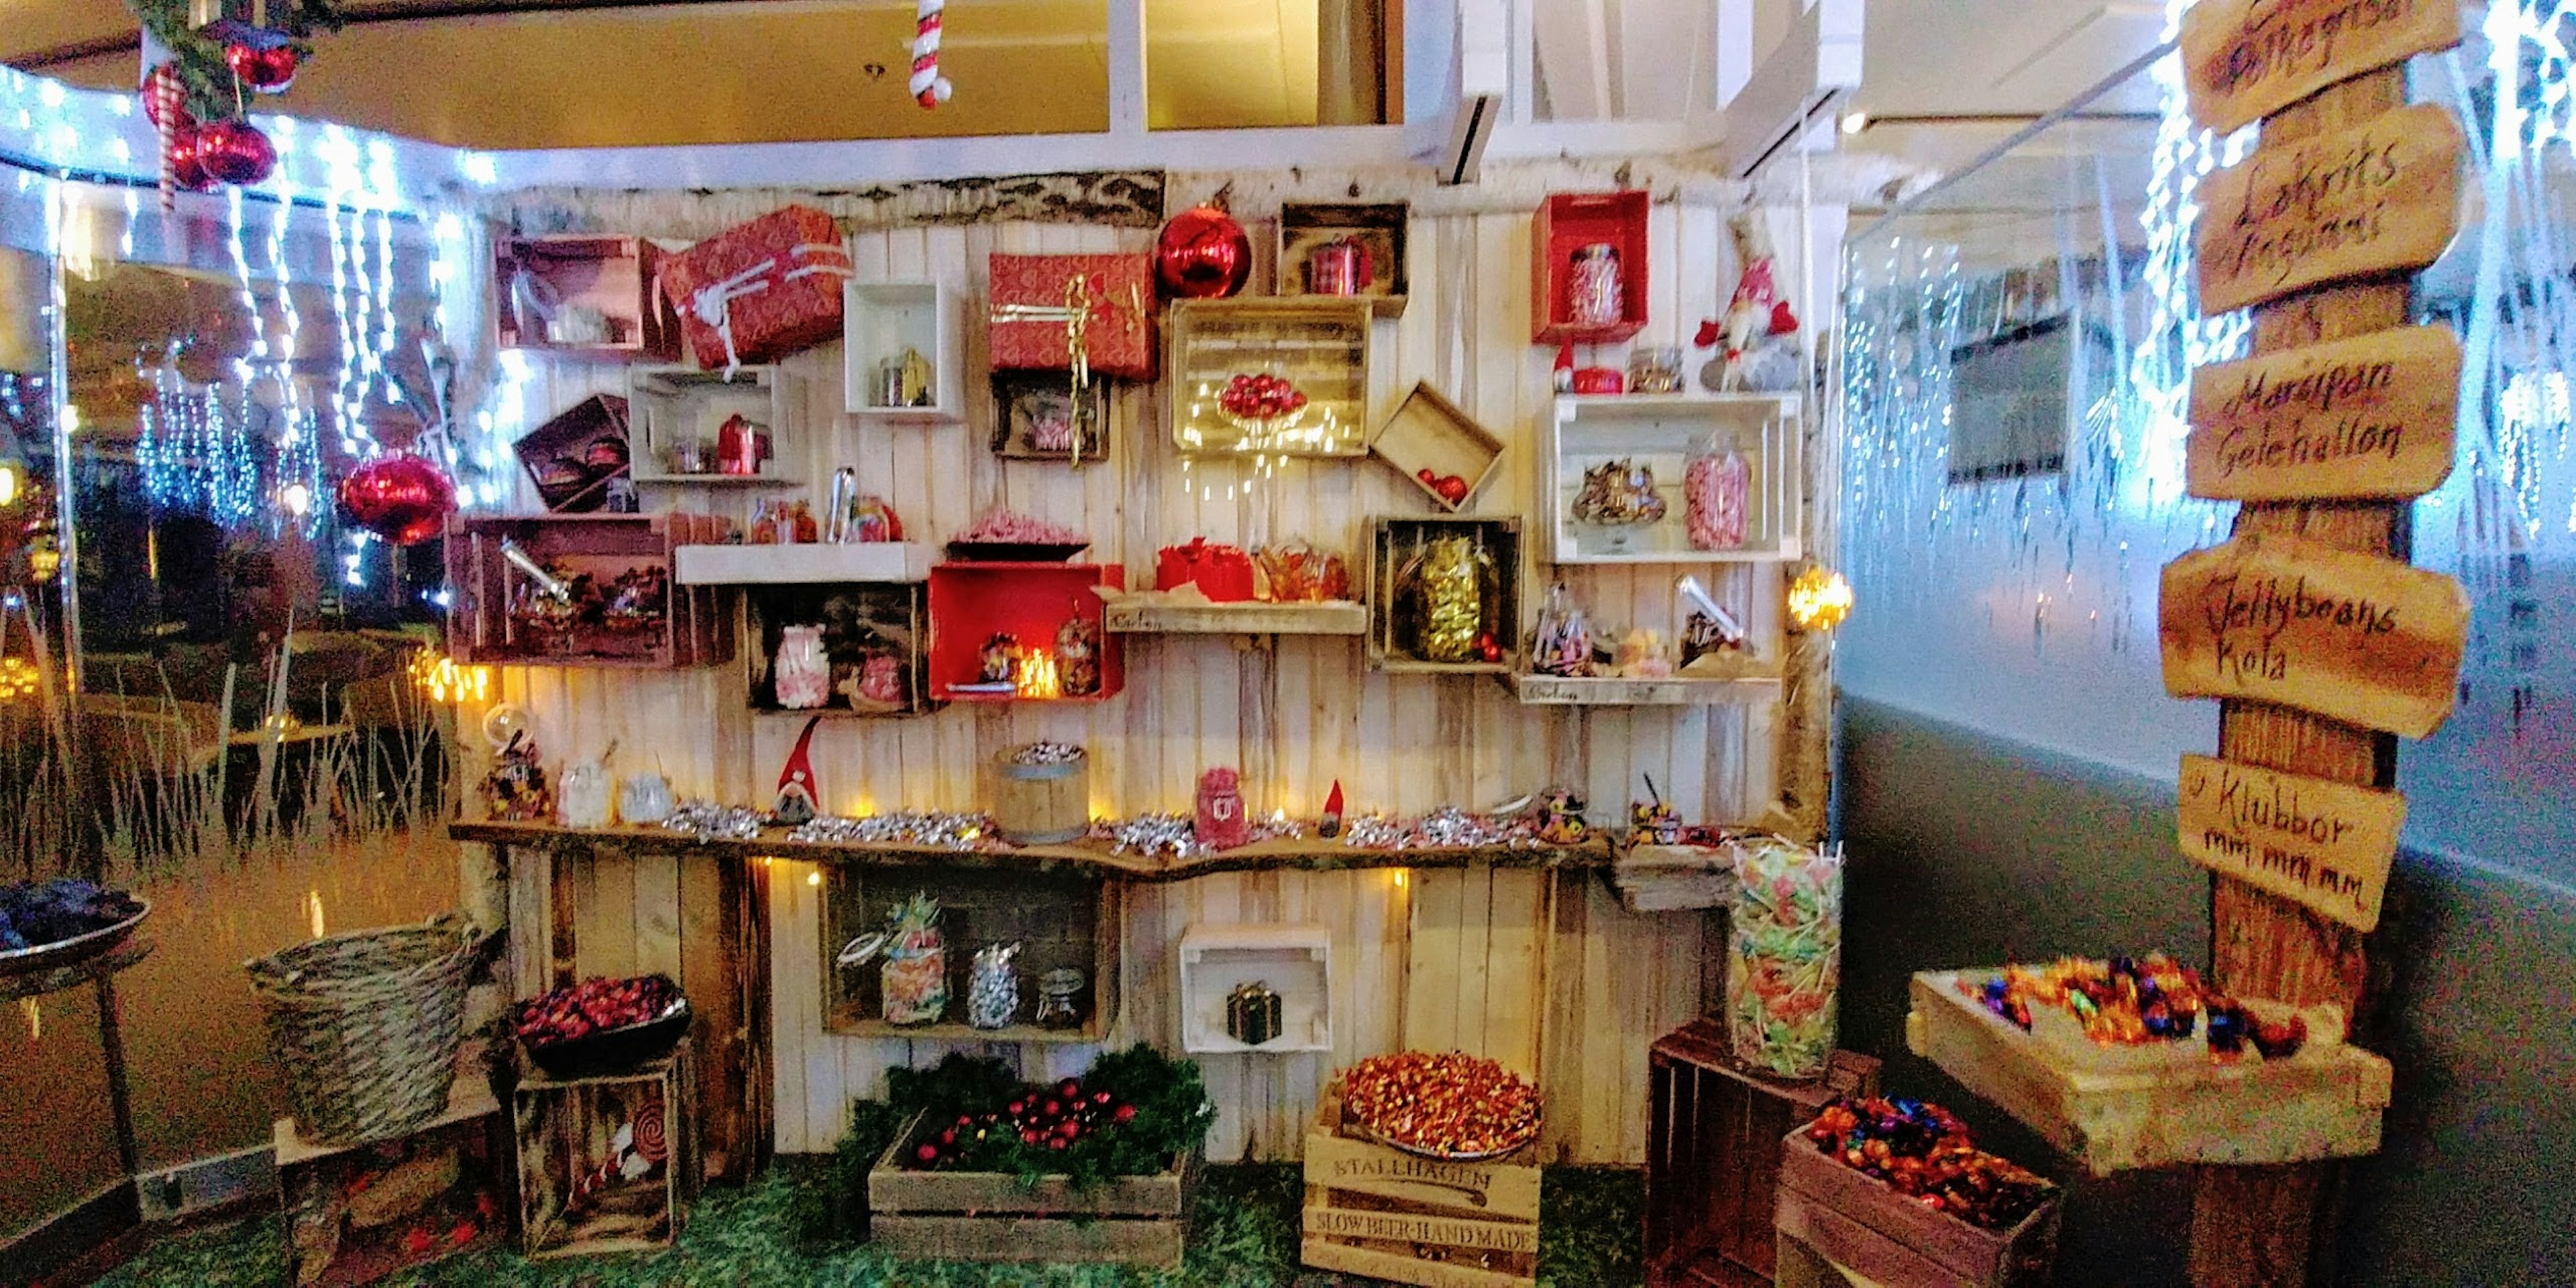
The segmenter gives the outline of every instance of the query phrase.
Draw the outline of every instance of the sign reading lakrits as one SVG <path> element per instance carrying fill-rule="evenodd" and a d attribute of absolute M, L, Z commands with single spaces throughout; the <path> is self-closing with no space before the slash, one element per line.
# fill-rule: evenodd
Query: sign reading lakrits
<path fill-rule="evenodd" d="M 2444 108 L 2421 104 L 2385 113 L 2358 126 L 2259 149 L 2243 163 L 2212 176 L 2203 186 L 2195 236 L 2202 311 L 2211 314 L 2239 309 L 2330 281 L 2421 268 L 2438 258 L 2456 231 L 2462 132 Z"/>
<path fill-rule="evenodd" d="M 2439 726 L 2453 708 L 2469 613 L 2466 594 L 2454 578 L 2300 537 L 2257 533 L 2181 556 L 2164 567 L 2159 606 L 2159 634 L 2165 689 L 2174 696 L 2243 699 L 2295 707 L 2351 724 L 2421 739 Z"/>
<path fill-rule="evenodd" d="M 2448 476 L 2453 461 L 2461 347 L 2447 327 L 2398 328 L 2199 369 L 2193 374 L 2185 480 L 2191 496 L 2252 502 L 2315 499 L 2410 498 L 2431 491 Z"/>
<path fill-rule="evenodd" d="M 2196 755 L 2183 755 L 2179 782 L 2178 841 L 2185 855 L 2201 866 L 2296 901 L 2329 918 L 2368 933 L 2378 925 L 2386 883 L 2405 816 L 2405 800 L 2399 794 Z"/>
<path fill-rule="evenodd" d="M 2195 120 L 2205 127 L 2227 133 L 2298 101 L 2323 88 L 2421 53 L 2450 48 L 2463 38 L 2460 0 L 2203 0 L 2186 14 L 2180 39 L 2190 109 Z"/>

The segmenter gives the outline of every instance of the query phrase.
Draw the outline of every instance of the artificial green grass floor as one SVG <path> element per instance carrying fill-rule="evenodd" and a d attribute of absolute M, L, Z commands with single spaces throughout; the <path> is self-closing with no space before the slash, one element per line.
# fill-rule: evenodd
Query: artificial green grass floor
<path fill-rule="evenodd" d="M 709 1189 L 697 1202 L 676 1249 L 659 1254 L 529 1261 L 511 1252 L 490 1252 L 448 1260 L 383 1282 L 389 1285 L 552 1285 L 609 1288 L 679 1285 L 736 1288 L 770 1285 L 900 1286 L 904 1288 L 984 1288 L 988 1286 L 1091 1288 L 1132 1285 L 1293 1285 L 1299 1288 L 1376 1282 L 1304 1269 L 1297 1263 L 1302 1179 L 1293 1164 L 1208 1167 L 1192 1212 L 1184 1266 L 1176 1272 L 1065 1265 L 1010 1266 L 897 1261 L 864 1246 L 808 1237 L 827 1223 L 821 1211 L 825 1168 L 792 1162 L 773 1169 L 746 1189 Z M 1539 1282 L 1567 1287 L 1641 1283 L 1642 1176 L 1626 1170 L 1551 1167 L 1544 1178 Z M 271 1215 L 171 1238 L 99 1282 L 104 1285 L 239 1285 L 272 1288 L 288 1282 L 280 1220 Z"/>

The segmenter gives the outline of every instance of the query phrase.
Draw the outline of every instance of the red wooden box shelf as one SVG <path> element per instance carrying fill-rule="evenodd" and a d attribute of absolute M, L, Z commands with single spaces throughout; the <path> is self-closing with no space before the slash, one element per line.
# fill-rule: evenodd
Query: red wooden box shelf
<path fill-rule="evenodd" d="M 995 633 L 1008 632 L 1024 645 L 1054 650 L 1058 627 L 1077 613 L 1098 625 L 1101 683 L 1098 693 L 1054 701 L 1101 702 L 1123 689 L 1123 653 L 1119 638 L 1105 630 L 1105 605 L 1092 587 L 1124 588 L 1124 566 L 1049 562 L 950 562 L 932 567 L 929 582 L 930 647 L 929 652 L 930 698 L 963 703 L 1029 701 L 1012 694 L 953 691 L 955 685 L 979 680 L 981 647 Z"/>
<path fill-rule="evenodd" d="M 1550 195 L 1536 213 L 1533 226 L 1532 309 L 1533 342 L 1551 345 L 1614 343 L 1632 338 L 1646 324 L 1649 277 L 1647 223 L 1648 193 L 1633 190 L 1607 193 Z M 1570 258 L 1578 248 L 1602 242 L 1617 248 L 1622 281 L 1622 316 L 1618 322 L 1604 326 L 1577 326 L 1572 321 L 1568 295 Z"/>

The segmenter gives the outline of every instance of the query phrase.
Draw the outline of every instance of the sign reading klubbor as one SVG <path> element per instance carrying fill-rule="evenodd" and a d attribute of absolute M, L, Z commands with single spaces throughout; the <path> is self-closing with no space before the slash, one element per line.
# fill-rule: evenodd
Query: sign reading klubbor
<path fill-rule="evenodd" d="M 2232 131 L 2334 84 L 2421 53 L 2452 47 L 2461 40 L 2462 28 L 2460 0 L 2203 0 L 2186 14 L 2180 40 L 2191 112 L 2200 125 L 2223 132 Z"/>
<path fill-rule="evenodd" d="M 2394 329 L 2199 369 L 2193 376 L 2185 481 L 2192 496 L 2221 500 L 2262 501 L 2415 497 L 2437 488 L 2452 469 L 2461 348 L 2447 327 L 2431 326 Z"/>
<path fill-rule="evenodd" d="M 2178 815 L 2180 849 L 2197 864 L 2300 903 L 2329 918 L 2369 933 L 2379 921 L 2384 890 L 2406 811 L 2400 794 L 2188 754 L 2182 756 Z"/>
<path fill-rule="evenodd" d="M 2452 709 L 2470 612 L 2464 590 L 2450 577 L 2295 536 L 2243 534 L 2218 547 L 2190 552 L 2164 567 L 2159 607 L 2159 632 L 2165 688 L 2172 696 L 2241 699 L 2291 706 L 2356 725 L 2422 739 L 2439 726 Z"/>
<path fill-rule="evenodd" d="M 2243 308 L 2327 282 L 2425 267 L 2439 257 L 2456 232 L 2462 133 L 2448 112 L 2438 106 L 2422 105 L 2387 112 L 2355 127 L 2258 149 L 2250 158 L 2204 182 L 2195 239 L 2202 311 L 2211 314 Z"/>

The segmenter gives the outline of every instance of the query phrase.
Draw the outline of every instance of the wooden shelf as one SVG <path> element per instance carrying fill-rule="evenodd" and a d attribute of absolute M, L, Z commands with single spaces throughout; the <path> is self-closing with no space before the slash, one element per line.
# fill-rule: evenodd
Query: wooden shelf
<path fill-rule="evenodd" d="M 1185 1052 L 1211 1054 L 1281 1054 L 1324 1051 L 1332 1049 L 1331 933 L 1326 927 L 1315 925 L 1229 924 L 1193 926 L 1182 935 L 1177 962 L 1182 1047 Z M 1282 1026 L 1277 1039 L 1255 1046 L 1231 1037 L 1226 1028 L 1229 994 L 1251 981 L 1267 984 L 1281 996 Z"/>
<path fill-rule="evenodd" d="M 801 394 L 795 376 L 774 365 L 744 365 L 728 380 L 724 372 L 675 365 L 634 367 L 629 370 L 629 418 L 633 480 L 640 485 L 781 489 L 801 486 L 799 479 L 773 472 L 779 462 L 802 459 Z M 667 465 L 674 445 L 687 438 L 702 441 L 712 462 L 724 422 L 737 413 L 769 435 L 772 450 L 761 474 L 672 473 Z"/>
<path fill-rule="evenodd" d="M 1992 977 L 1996 969 L 1916 973 L 1912 978 L 1907 1046 L 2101 1176 L 2125 1169 L 2207 1164 L 2278 1164 L 2370 1155 L 2380 1146 L 2382 1113 L 2391 1100 L 2392 1070 L 2388 1060 L 2344 1043 L 2314 1022 L 2306 1045 L 2294 1057 L 2268 1061 L 2251 1055 L 2232 1065 L 2209 1062 L 2197 1044 L 2179 1044 L 2175 1059 L 2154 1067 L 2122 1064 L 2142 1052 L 2106 1051 L 2099 1065 L 2082 1067 L 1958 991 L 1959 980 Z"/>
<path fill-rule="evenodd" d="M 1715 678 L 1677 676 L 1659 678 L 1563 677 L 1523 673 L 1511 677 L 1517 697 L 1524 705 L 1684 706 L 1751 705 L 1776 701 L 1782 694 L 1782 682 L 1776 674 Z"/>
<path fill-rule="evenodd" d="M 958 363 L 957 306 L 949 290 L 938 282 L 851 282 L 844 286 L 844 409 L 853 416 L 896 424 L 939 424 L 962 420 L 963 402 Z M 923 405 L 892 405 L 875 402 L 880 365 L 900 358 L 908 350 L 917 353 L 931 366 L 930 403 Z"/>
<path fill-rule="evenodd" d="M 1278 220 L 1274 259 L 1276 295 L 1292 297 L 1309 294 L 1304 268 L 1308 257 L 1322 243 L 1346 237 L 1356 238 L 1367 250 L 1373 274 L 1356 298 L 1367 299 L 1376 318 L 1401 317 L 1407 302 L 1407 237 L 1410 211 L 1408 203 L 1290 203 L 1283 203 Z"/>
<path fill-rule="evenodd" d="M 707 544 L 679 546 L 674 553 L 674 581 L 686 585 L 903 583 L 926 581 L 934 559 L 931 546 L 909 542 L 847 542 L 752 545 Z"/>
<path fill-rule="evenodd" d="M 1430 869 L 1488 865 L 1507 868 L 1592 869 L 1611 866 L 1612 843 L 1600 836 L 1576 846 L 1367 849 L 1318 838 L 1274 840 L 1185 858 L 1116 852 L 1106 843 L 1092 841 L 1020 847 L 998 843 L 972 850 L 893 844 L 796 842 L 788 839 L 788 828 L 769 828 L 756 838 L 705 838 L 657 827 L 564 828 L 549 823 L 460 821 L 448 825 L 450 839 L 492 845 L 576 850 L 604 846 L 631 852 L 686 852 L 822 863 L 906 867 L 1045 869 L 1062 865 L 1085 867 L 1131 880 L 1161 882 L 1227 872 L 1278 870 L 1334 871 L 1391 868 Z"/>
<path fill-rule="evenodd" d="M 1285 603 L 1246 602 L 1214 603 L 1199 599 L 1172 599 L 1155 592 L 1140 592 L 1107 601 L 1105 630 L 1111 633 L 1144 634 L 1211 634 L 1361 636 L 1367 632 L 1369 618 L 1366 606 L 1355 602 Z"/>
<path fill-rule="evenodd" d="M 1540 561 L 1558 564 L 1702 564 L 1788 561 L 1800 557 L 1803 411 L 1798 395 L 1726 394 L 1722 395 L 1623 395 L 1556 398 L 1539 464 L 1537 500 L 1547 528 Z M 1732 549 L 1699 549 L 1688 540 L 1686 465 L 1698 442 L 1714 437 L 1732 442 L 1748 467 L 1744 543 Z M 1588 470 L 1619 459 L 1650 470 L 1667 512 L 1659 521 L 1610 527 L 1576 521 L 1572 511 Z"/>

